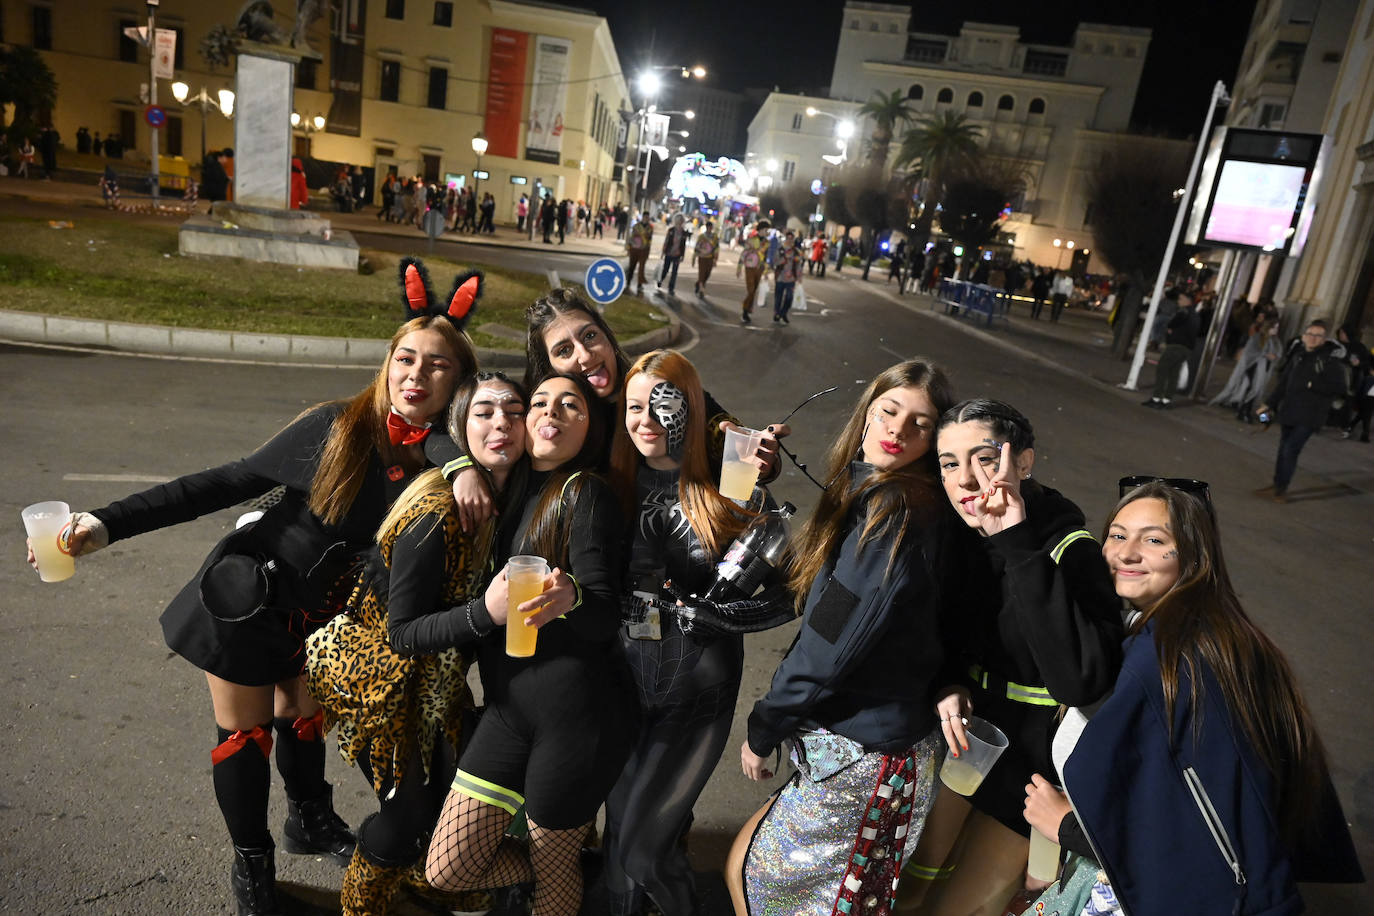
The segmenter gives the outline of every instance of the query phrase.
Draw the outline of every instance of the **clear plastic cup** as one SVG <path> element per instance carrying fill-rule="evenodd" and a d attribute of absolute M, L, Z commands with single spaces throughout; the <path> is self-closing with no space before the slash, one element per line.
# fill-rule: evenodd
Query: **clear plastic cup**
<path fill-rule="evenodd" d="M 722 462 L 719 492 L 727 498 L 747 502 L 752 496 L 759 474 L 759 468 L 751 462 L 762 442 L 763 432 L 748 428 L 739 427 L 726 430 Z"/>
<path fill-rule="evenodd" d="M 1039 830 L 1032 828 L 1030 834 L 1029 858 L 1027 871 L 1030 877 L 1042 881 L 1051 882 L 1056 879 L 1059 866 L 1060 846 L 1043 835 Z"/>
<path fill-rule="evenodd" d="M 508 592 L 506 632 L 506 654 L 512 657 L 532 657 L 536 652 L 538 629 L 525 625 L 525 620 L 529 615 L 521 614 L 517 609 L 519 605 L 543 594 L 545 580 L 549 572 L 548 564 L 542 557 L 521 555 L 510 557 L 506 569 Z"/>
<path fill-rule="evenodd" d="M 62 530 L 71 519 L 70 507 L 63 501 L 48 501 L 32 505 L 22 510 L 21 514 L 31 546 L 37 561 L 41 582 L 58 582 L 74 576 L 75 566 L 73 557 L 64 550 L 59 539 Z"/>
<path fill-rule="evenodd" d="M 965 727 L 969 747 L 956 757 L 951 753 L 946 756 L 940 772 L 941 781 L 957 794 L 972 796 L 986 775 L 1009 744 L 1007 736 L 994 725 L 982 719 L 970 716 Z"/>

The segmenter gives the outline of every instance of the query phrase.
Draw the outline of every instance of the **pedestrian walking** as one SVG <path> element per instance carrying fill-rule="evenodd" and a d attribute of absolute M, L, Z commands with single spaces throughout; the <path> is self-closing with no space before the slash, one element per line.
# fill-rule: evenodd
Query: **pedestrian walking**
<path fill-rule="evenodd" d="M 785 234 L 771 263 L 774 276 L 774 310 L 773 321 L 790 325 L 789 314 L 792 305 L 795 288 L 800 279 L 802 271 L 802 256 L 797 246 L 795 232 L 789 228 Z"/>
<path fill-rule="evenodd" d="M 638 273 L 638 282 L 637 294 L 642 296 L 645 282 L 645 267 L 651 248 L 654 224 L 647 218 L 641 217 L 629 230 L 626 245 L 628 260 L 626 271 L 627 285 L 634 280 L 636 269 Z"/>
<path fill-rule="evenodd" d="M 567 230 L 570 212 L 571 203 L 568 199 L 564 199 L 555 206 L 555 218 L 558 234 L 558 243 L 561 245 L 565 244 L 565 238 Z"/>
<path fill-rule="evenodd" d="M 525 232 L 525 225 L 529 212 L 529 203 L 528 196 L 522 193 L 516 206 L 517 226 L 518 231 Z"/>
<path fill-rule="evenodd" d="M 1051 285 L 1051 323 L 1057 323 L 1069 300 L 1074 290 L 1074 282 L 1072 277 L 1069 273 L 1060 271 L 1055 277 Z"/>
<path fill-rule="evenodd" d="M 40 131 L 39 145 L 44 171 L 44 180 L 51 180 L 57 169 L 57 157 L 60 137 L 57 131 L 51 126 L 47 126 Z"/>
<path fill-rule="evenodd" d="M 827 243 L 823 235 L 819 234 L 810 241 L 810 255 L 808 263 L 808 274 L 817 275 L 824 279 L 826 268 L 826 255 Z"/>
<path fill-rule="evenodd" d="M 905 265 L 907 246 L 906 240 L 900 240 L 895 248 L 889 252 L 889 266 L 887 280 L 889 286 L 894 278 L 898 279 L 899 291 L 903 283 L 902 271 Z"/>
<path fill-rule="evenodd" d="M 697 296 L 704 296 L 707 282 L 716 262 L 717 254 L 719 247 L 719 239 L 714 227 L 714 221 L 707 220 L 694 245 L 694 257 L 698 270 L 698 279 L 695 286 L 695 292 Z"/>
<path fill-rule="evenodd" d="M 665 233 L 661 251 L 661 262 L 656 287 L 661 289 L 666 278 L 668 282 L 670 296 L 675 294 L 675 285 L 679 268 L 686 251 L 687 232 L 684 226 L 685 219 L 683 213 L 676 213 L 672 218 L 671 224 Z"/>
<path fill-rule="evenodd" d="M 557 220 L 556 212 L 557 206 L 553 201 L 551 193 L 547 192 L 540 207 L 540 226 L 542 230 L 544 244 L 551 244 L 551 235 Z"/>
<path fill-rule="evenodd" d="M 1290 343 L 1268 402 L 1260 407 L 1261 420 L 1268 416 L 1276 419 L 1281 429 L 1272 484 L 1257 491 L 1257 495 L 1268 495 L 1281 504 L 1288 501 L 1287 492 L 1296 470 L 1299 456 L 1309 438 L 1325 424 L 1333 400 L 1345 393 L 1345 378 L 1341 366 L 1347 354 L 1343 345 L 1327 339 L 1328 327 L 1324 320 L 1309 322 L 1299 339 Z"/>
<path fill-rule="evenodd" d="M 18 164 L 15 177 L 28 178 L 30 168 L 34 163 L 36 156 L 36 151 L 29 137 L 25 136 L 22 140 L 17 152 L 18 158 Z"/>
<path fill-rule="evenodd" d="M 1179 307 L 1167 326 L 1165 336 L 1165 346 L 1158 360 L 1152 397 L 1141 403 L 1145 406 L 1158 409 L 1168 409 L 1180 388 L 1186 389 L 1186 383 L 1180 383 L 1181 374 L 1187 365 L 1200 336 L 1200 322 L 1191 291 L 1181 290 L 1175 294 Z"/>
<path fill-rule="evenodd" d="M 768 248 L 768 232 L 772 225 L 767 219 L 761 219 L 754 225 L 754 230 L 743 242 L 743 249 L 737 261 L 736 278 L 743 272 L 745 280 L 745 293 L 742 302 L 742 323 L 750 325 L 759 283 L 766 269 L 765 260 Z"/>

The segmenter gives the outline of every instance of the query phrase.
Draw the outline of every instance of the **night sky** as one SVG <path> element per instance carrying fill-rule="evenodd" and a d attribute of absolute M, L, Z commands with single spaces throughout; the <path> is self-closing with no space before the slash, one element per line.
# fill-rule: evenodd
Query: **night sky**
<path fill-rule="evenodd" d="M 954 35 L 964 20 L 1021 26 L 1023 41 L 1067 44 L 1078 21 L 1147 27 L 1154 30 L 1132 120 L 1136 129 L 1186 136 L 1198 133 L 1214 82 L 1219 79 L 1232 86 L 1256 0 L 1158 0 L 1126 3 L 1115 0 L 969 0 L 961 3 L 917 3 L 912 29 Z M 627 75 L 650 61 L 661 64 L 702 64 L 710 70 L 709 84 L 727 90 L 776 86 L 787 92 L 816 92 L 829 83 L 844 4 L 841 0 L 808 0 L 804 2 L 719 2 L 640 0 L 575 0 L 570 4 L 593 10 L 607 18 Z"/>

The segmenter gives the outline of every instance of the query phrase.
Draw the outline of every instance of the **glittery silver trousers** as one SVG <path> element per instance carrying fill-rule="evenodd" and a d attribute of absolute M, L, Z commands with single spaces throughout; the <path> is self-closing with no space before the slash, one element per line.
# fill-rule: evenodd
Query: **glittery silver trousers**
<path fill-rule="evenodd" d="M 937 791 L 936 771 L 942 755 L 943 739 L 938 730 L 902 754 L 865 753 L 851 764 L 824 779 L 812 780 L 799 770 L 785 786 L 755 832 L 745 859 L 744 879 L 749 916 L 887 916 L 893 907 L 901 865 L 916 845 Z"/>

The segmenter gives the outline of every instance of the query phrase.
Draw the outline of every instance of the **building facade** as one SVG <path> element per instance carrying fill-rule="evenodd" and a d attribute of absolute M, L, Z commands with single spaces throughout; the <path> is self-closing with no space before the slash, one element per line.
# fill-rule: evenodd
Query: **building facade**
<path fill-rule="evenodd" d="M 1326 135 L 1327 153 L 1320 198 L 1304 253 L 1291 268 L 1291 281 L 1278 300 L 1302 321 L 1321 316 L 1336 325 L 1348 323 L 1362 329 L 1361 338 L 1367 342 L 1374 338 L 1374 0 L 1361 0 L 1340 32 L 1345 41 L 1337 43 L 1339 63 L 1324 103 L 1318 131 Z M 1316 49 L 1323 58 L 1330 54 L 1329 45 Z"/>
<path fill-rule="evenodd" d="M 847 2 L 845 8 L 828 98 L 770 95 L 749 129 L 751 161 L 777 160 L 807 180 L 824 176 L 829 165 L 817 157 L 820 146 L 834 147 L 836 117 L 804 118 L 807 106 L 847 117 L 877 93 L 901 92 L 915 117 L 951 112 L 963 115 L 980 128 L 987 153 L 1019 164 L 1029 177 L 1027 192 L 1016 202 L 1003 230 L 1015 238 L 1015 256 L 1051 266 L 1061 259 L 1068 241 L 1089 254 L 1085 269 L 1103 271 L 1109 267 L 1094 256 L 1087 180 L 1104 152 L 1113 145 L 1145 143 L 1175 154 L 1181 141 L 1125 134 L 1151 35 L 1148 29 L 1080 23 L 1068 47 L 1023 42 L 1016 27 L 967 21 L 956 36 L 910 30 L 911 9 L 884 3 Z M 872 125 L 860 122 L 848 147 L 849 160 L 860 158 Z M 897 152 L 902 136 L 900 125 L 889 158 Z"/>
<path fill-rule="evenodd" d="M 606 19 L 585 11 L 529 0 L 346 0 L 311 29 L 310 42 L 323 59 L 297 68 L 294 109 L 303 117 L 296 133 L 296 153 L 388 172 L 473 184 L 478 163 L 471 139 L 481 131 L 490 144 L 480 166 L 488 175 L 479 188 L 496 196 L 498 219 L 513 219 L 515 200 L 539 187 L 560 198 L 612 204 L 626 197 L 615 167 L 620 108 L 629 106 L 629 94 Z M 78 127 L 122 137 L 127 156 L 149 158 L 142 89 L 149 80 L 148 51 L 123 36 L 124 27 L 146 25 L 146 10 L 138 3 L 112 5 L 81 0 L 0 4 L 0 39 L 38 49 L 58 79 L 59 95 L 51 119 L 70 149 Z M 157 26 L 177 31 L 176 78 L 214 97 L 219 88 L 233 88 L 233 67 L 212 70 L 198 52 L 201 41 L 218 23 L 232 27 L 243 5 L 237 0 L 163 0 L 157 11 Z M 161 151 L 199 159 L 200 105 L 174 101 L 169 81 L 162 80 L 156 94 L 169 119 L 160 137 Z M 233 124 L 210 107 L 205 124 L 209 149 L 233 145 Z M 326 118 L 323 130 L 313 129 L 316 115 Z"/>

